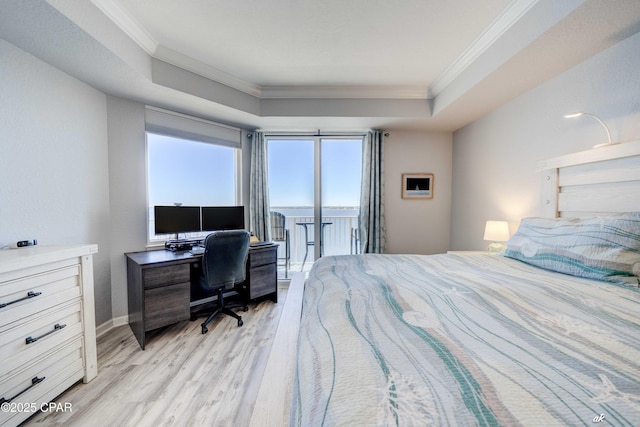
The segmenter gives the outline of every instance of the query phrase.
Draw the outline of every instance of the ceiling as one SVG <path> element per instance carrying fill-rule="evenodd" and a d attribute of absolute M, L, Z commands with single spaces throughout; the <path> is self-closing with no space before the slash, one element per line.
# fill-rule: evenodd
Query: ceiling
<path fill-rule="evenodd" d="M 137 26 L 145 31 L 151 41 L 149 48 L 150 54 L 162 54 L 168 50 L 179 53 L 258 87 L 354 86 L 408 87 L 423 91 L 509 6 L 510 0 L 459 0 L 452 2 L 437 0 L 398 1 L 342 0 L 315 1 L 263 0 L 232 2 L 225 0 L 177 2 L 173 0 L 100 0 L 97 4 L 120 8 Z"/>
<path fill-rule="evenodd" d="M 456 130 L 519 95 L 640 30 L 640 2 L 636 0 L 483 0 L 403 0 L 394 2 L 379 0 L 237 0 L 93 0 L 89 2 L 69 2 L 65 0 L 3 0 L 0 37 L 104 92 L 250 129 L 287 130 L 343 129 L 356 130 L 361 128 Z"/>

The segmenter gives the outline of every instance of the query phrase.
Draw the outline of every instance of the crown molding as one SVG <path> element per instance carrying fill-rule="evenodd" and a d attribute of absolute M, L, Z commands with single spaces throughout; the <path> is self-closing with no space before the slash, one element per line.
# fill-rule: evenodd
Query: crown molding
<path fill-rule="evenodd" d="M 433 99 L 450 84 L 497 40 L 540 0 L 515 0 L 474 40 L 470 46 L 427 87 L 361 86 L 261 86 L 244 80 L 160 44 L 134 19 L 119 6 L 116 0 L 90 0 L 97 7 L 134 41 L 152 57 L 232 88 L 262 99 L 328 98 L 347 99 Z"/>
<path fill-rule="evenodd" d="M 153 57 L 159 45 L 157 41 L 135 20 L 128 14 L 113 0 L 91 0 L 92 3 L 144 50 Z"/>
<path fill-rule="evenodd" d="M 466 69 L 476 60 L 508 30 L 522 18 L 539 0 L 515 0 L 472 42 L 470 46 L 465 49 L 461 55 L 456 58 L 432 83 L 429 87 L 429 98 L 434 98 L 450 84 Z"/>
<path fill-rule="evenodd" d="M 194 73 L 208 79 L 256 97 L 261 97 L 262 92 L 262 88 L 258 85 L 248 82 L 188 56 L 162 45 L 159 45 L 153 57 L 157 59 L 168 63 L 175 66 Z"/>
<path fill-rule="evenodd" d="M 302 98 L 321 99 L 325 98 L 338 99 L 426 99 L 428 94 L 428 88 L 423 86 L 384 86 L 347 85 L 343 86 L 270 86 L 262 87 L 261 99 L 291 99 Z"/>
<path fill-rule="evenodd" d="M 90 0 L 99 9 L 121 29 L 126 34 L 152 57 L 219 83 L 248 94 L 262 99 L 329 98 L 345 99 L 349 98 L 364 99 L 426 99 L 428 94 L 428 88 L 422 86 L 408 87 L 380 86 L 269 86 L 263 87 L 241 79 L 191 57 L 159 44 L 153 37 L 114 0 Z"/>

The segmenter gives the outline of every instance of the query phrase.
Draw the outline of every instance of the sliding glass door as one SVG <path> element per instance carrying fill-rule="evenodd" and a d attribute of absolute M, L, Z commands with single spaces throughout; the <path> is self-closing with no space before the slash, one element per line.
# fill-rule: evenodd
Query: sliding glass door
<path fill-rule="evenodd" d="M 362 139 L 321 139 L 321 220 L 323 229 L 321 237 L 323 242 L 322 255 L 339 255 L 353 253 L 357 250 L 357 235 L 361 179 L 362 151 Z"/>
<path fill-rule="evenodd" d="M 271 211 L 282 213 L 285 217 L 285 226 L 289 235 L 289 258 L 291 271 L 308 271 L 315 259 L 325 254 L 330 255 L 346 254 L 354 252 L 357 245 L 354 235 L 359 209 L 362 140 L 360 136 L 352 138 L 306 137 L 268 137 L 268 168 Z M 287 252 L 282 242 L 278 258 L 285 258 Z"/>

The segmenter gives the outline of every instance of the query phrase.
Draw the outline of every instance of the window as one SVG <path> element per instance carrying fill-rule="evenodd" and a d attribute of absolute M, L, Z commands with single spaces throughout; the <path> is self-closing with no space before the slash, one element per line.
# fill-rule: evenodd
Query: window
<path fill-rule="evenodd" d="M 153 243 L 175 238 L 175 235 L 154 235 L 154 205 L 172 206 L 178 204 L 185 206 L 230 206 L 242 204 L 240 198 L 239 179 L 241 150 L 236 148 L 147 132 L 147 173 L 149 242 Z M 202 237 L 201 233 L 188 233 L 180 238 L 193 238 Z"/>

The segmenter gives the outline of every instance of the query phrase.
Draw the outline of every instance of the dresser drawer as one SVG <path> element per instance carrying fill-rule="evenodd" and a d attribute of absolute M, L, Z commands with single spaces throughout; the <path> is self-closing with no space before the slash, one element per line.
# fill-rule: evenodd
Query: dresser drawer
<path fill-rule="evenodd" d="M 145 269 L 143 271 L 143 281 L 145 290 L 163 286 L 182 283 L 190 281 L 190 269 L 189 264 L 177 264 Z"/>
<path fill-rule="evenodd" d="M 0 411 L 0 425 L 16 425 L 33 414 L 40 409 L 41 405 L 51 401 L 63 391 L 83 377 L 82 340 L 78 338 L 58 347 L 53 351 L 43 353 L 40 357 L 12 372 L 10 376 L 0 381 L 0 399 L 10 400 L 8 407 L 9 411 Z"/>
<path fill-rule="evenodd" d="M 54 270 L 11 280 L 0 283 L 0 330 L 9 323 L 22 320 L 34 314 L 81 296 L 79 265 L 75 264 Z"/>
<path fill-rule="evenodd" d="M 72 303 L 52 308 L 29 318 L 26 322 L 13 325 L 0 331 L 0 341 L 2 345 L 0 349 L 0 381 L 20 366 L 32 359 L 36 359 L 39 355 L 50 351 L 60 344 L 79 336 L 83 333 L 81 303 L 79 299 Z"/>
<path fill-rule="evenodd" d="M 258 250 L 254 250 L 250 252 L 249 259 L 249 268 L 275 263 L 277 262 L 277 247 L 267 248 Z"/>

